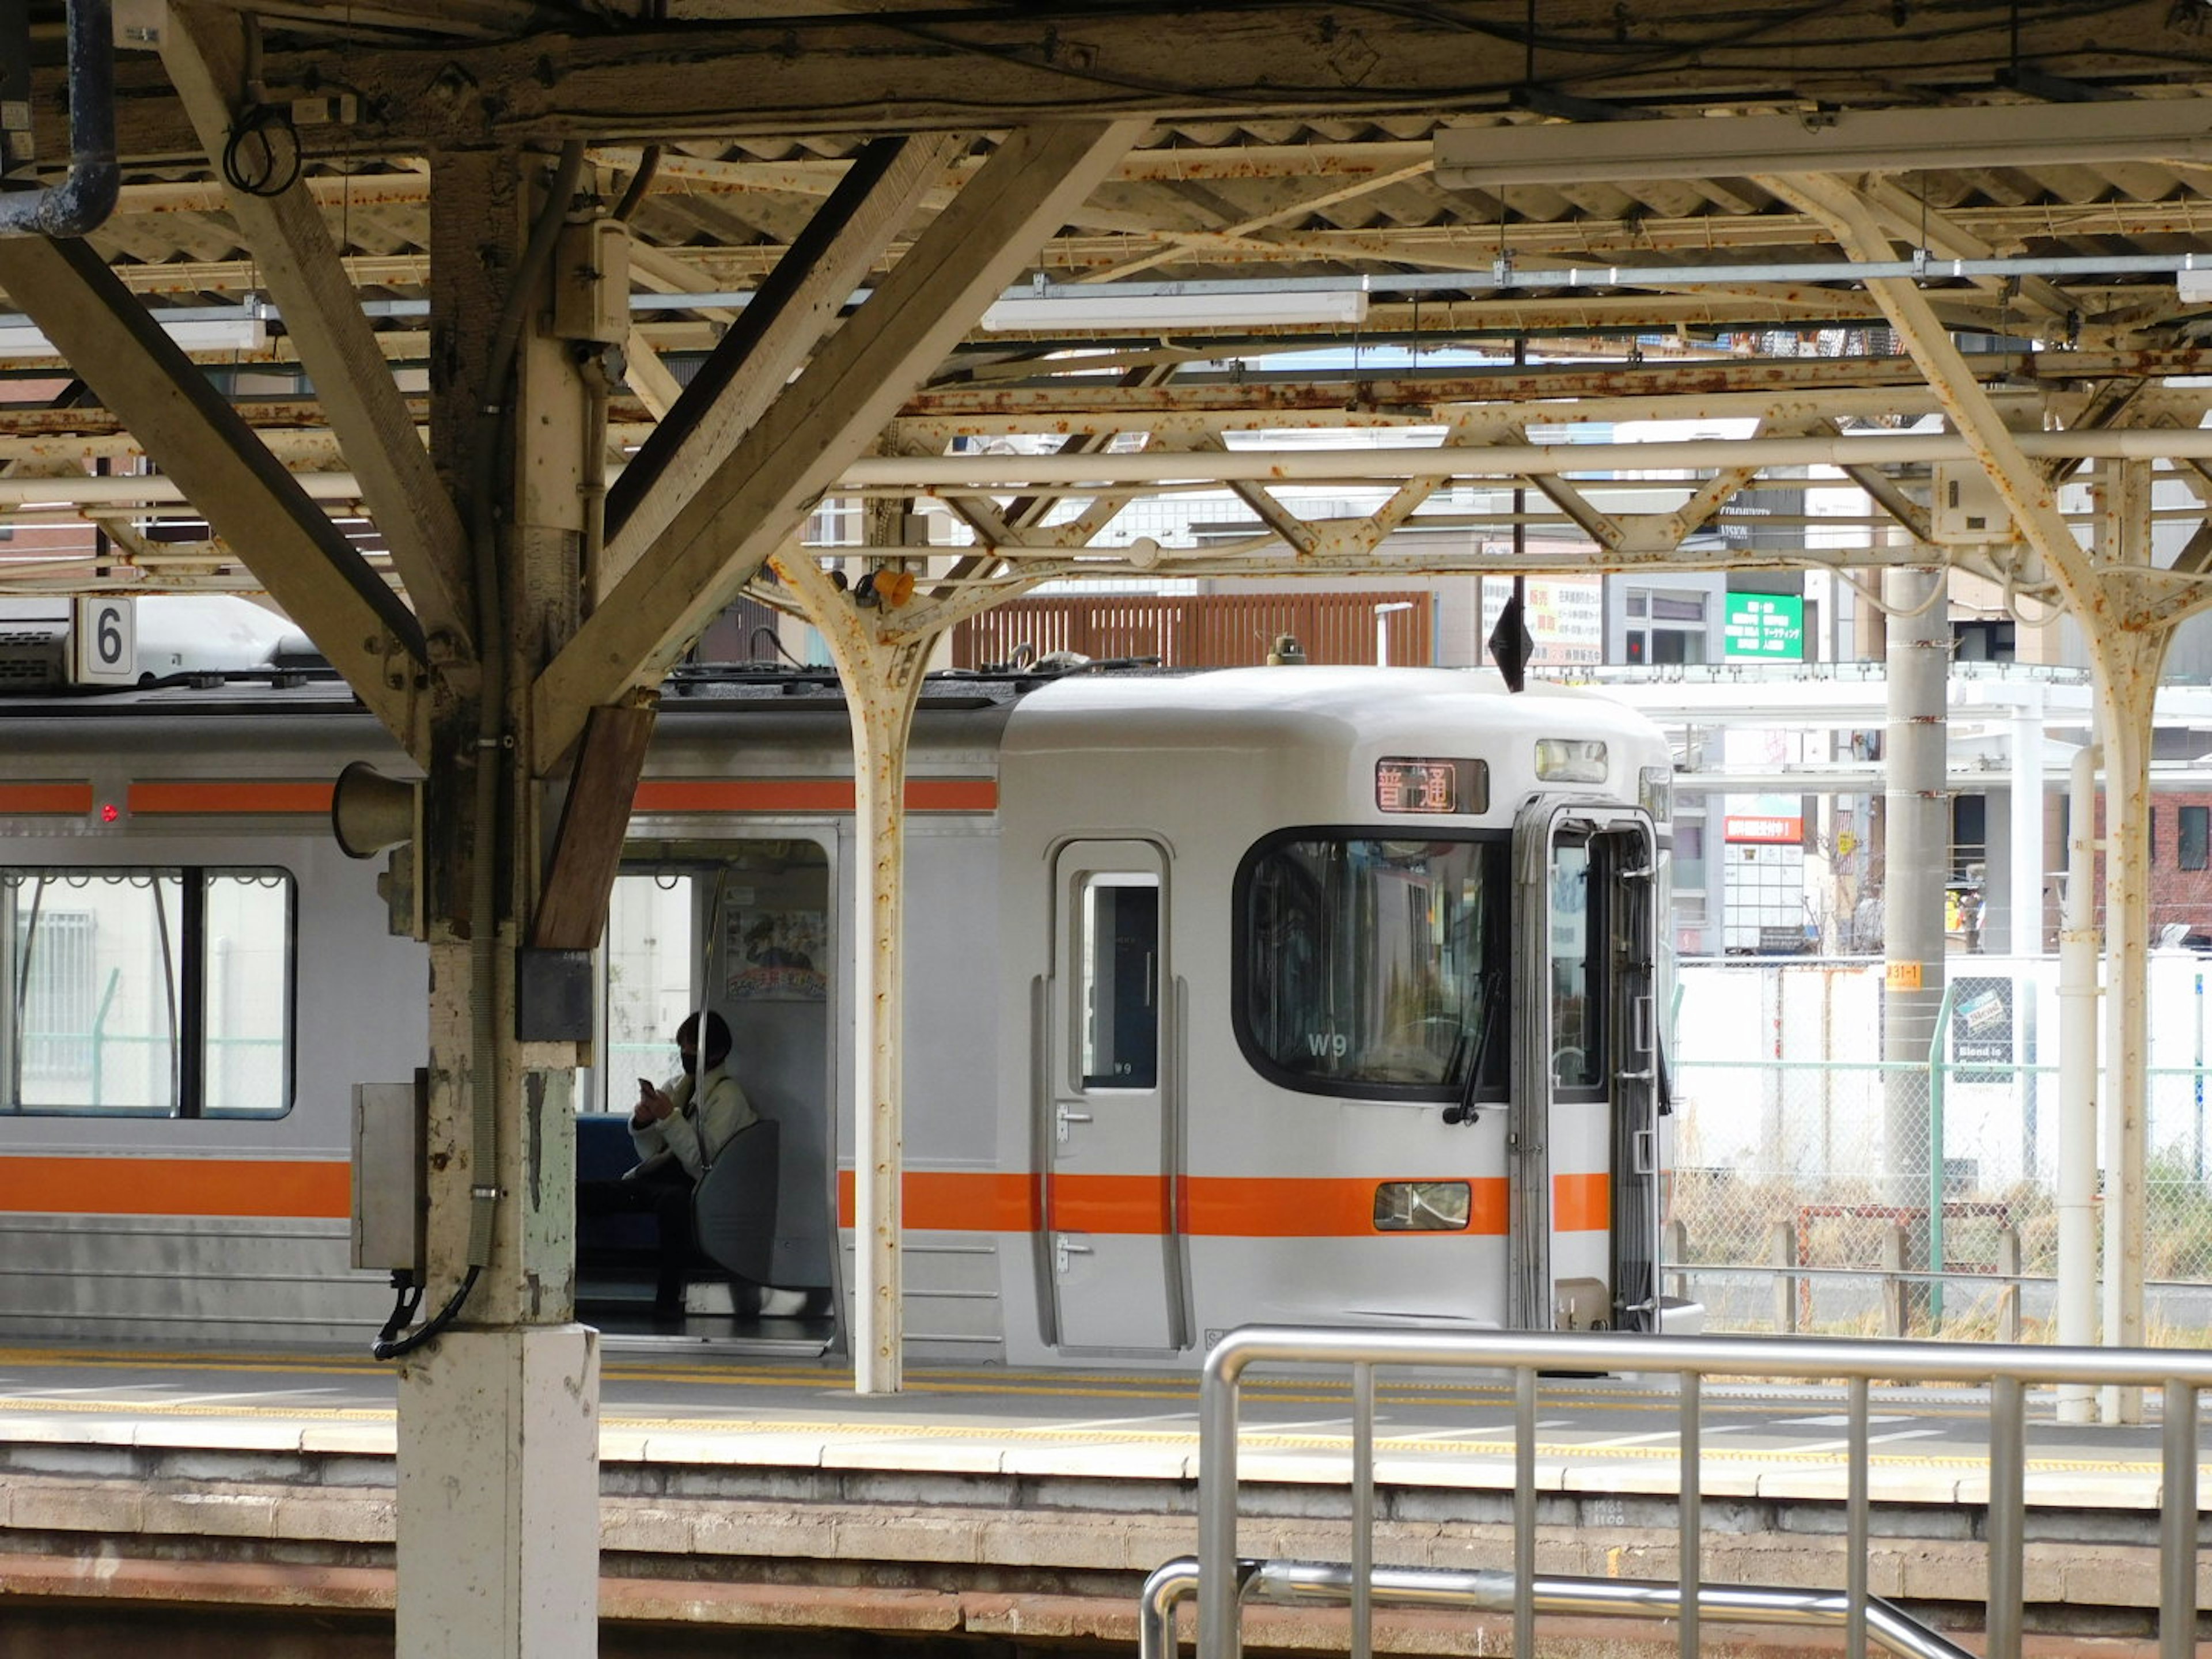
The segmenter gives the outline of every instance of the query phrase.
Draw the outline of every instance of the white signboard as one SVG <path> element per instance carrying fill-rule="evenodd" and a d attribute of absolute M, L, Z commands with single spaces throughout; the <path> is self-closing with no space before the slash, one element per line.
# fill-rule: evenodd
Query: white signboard
<path fill-rule="evenodd" d="M 1524 622 L 1537 643 L 1530 665 L 1540 667 L 1592 665 L 1602 663 L 1602 578 L 1571 576 L 1533 576 L 1527 580 Z M 1512 592 L 1510 580 L 1481 580 L 1482 606 L 1481 638 L 1486 641 Z"/>
<path fill-rule="evenodd" d="M 79 684 L 131 684 L 137 679 L 134 600 L 129 597 L 100 597 L 77 599 L 76 603 L 72 678 Z"/>

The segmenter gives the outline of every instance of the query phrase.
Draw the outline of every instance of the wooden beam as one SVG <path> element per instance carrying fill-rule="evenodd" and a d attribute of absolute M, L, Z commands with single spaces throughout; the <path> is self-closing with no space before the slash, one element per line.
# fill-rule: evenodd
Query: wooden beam
<path fill-rule="evenodd" d="M 425 752 L 416 697 L 425 672 L 423 635 L 415 617 L 197 368 L 81 240 L 0 238 L 0 283 L 133 434 L 295 623 L 307 631 L 369 708 L 419 763 Z"/>
<path fill-rule="evenodd" d="M 872 144 L 820 210 L 689 386 L 666 420 L 641 449 L 609 493 L 610 532 L 601 562 L 600 592 L 609 590 L 672 521 L 677 511 L 726 459 L 838 319 L 842 308 L 965 144 L 954 136 L 940 135 Z"/>
<path fill-rule="evenodd" d="M 1074 206 L 1087 197 L 1143 129 L 1137 122 L 1082 123 L 1017 130 L 924 233 L 859 313 L 839 329 L 626 575 L 544 672 L 535 684 L 533 771 L 545 774 L 580 734 L 586 710 L 654 683 L 769 553 L 792 536 L 820 495 L 863 450 Z"/>
<path fill-rule="evenodd" d="M 611 884 L 619 866 L 632 804 L 656 720 L 653 708 L 624 705 L 595 708 L 588 714 L 575 770 L 569 782 L 532 924 L 530 944 L 538 949 L 586 951 L 597 948 L 605 928 Z"/>
<path fill-rule="evenodd" d="M 445 635 L 468 653 L 472 637 L 465 535 L 457 511 L 441 483 L 317 204 L 298 179 L 275 194 L 229 187 L 228 210 L 255 252 L 258 265 L 314 387 L 425 632 Z M 238 17 L 192 5 L 173 8 L 163 39 L 163 59 L 217 170 L 245 98 L 246 49 Z"/>
<path fill-rule="evenodd" d="M 641 328 L 631 326 L 623 351 L 624 380 L 656 422 L 664 420 L 681 398 L 683 387 Z"/>

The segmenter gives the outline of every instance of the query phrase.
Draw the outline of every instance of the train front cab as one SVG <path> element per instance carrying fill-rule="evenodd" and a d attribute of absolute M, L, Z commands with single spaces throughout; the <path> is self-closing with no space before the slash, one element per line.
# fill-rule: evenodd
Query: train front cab
<path fill-rule="evenodd" d="M 1480 695 L 1474 678 L 1416 671 L 1361 682 L 1301 669 L 1295 683 L 1227 672 L 1169 690 L 1140 684 L 1026 703 L 1011 722 L 1002 769 L 1005 960 L 1033 964 L 1003 1006 L 1011 1043 L 1001 1097 L 1030 1103 L 1030 1168 L 1038 1182 L 1032 1325 L 1007 1285 L 1010 1358 L 1184 1360 L 1241 1322 L 1656 1329 L 1658 1113 L 1656 987 L 1662 868 L 1657 830 L 1638 792 L 1667 768 L 1657 734 L 1610 705 Z M 1395 756 L 1451 756 L 1481 793 L 1432 818 L 1378 815 L 1378 777 Z M 1546 787 L 1537 750 L 1605 757 L 1595 782 Z"/>

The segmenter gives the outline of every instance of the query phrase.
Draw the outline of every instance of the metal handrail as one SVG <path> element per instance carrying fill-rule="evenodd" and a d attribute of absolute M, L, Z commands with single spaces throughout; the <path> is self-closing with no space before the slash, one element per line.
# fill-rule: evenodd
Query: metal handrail
<path fill-rule="evenodd" d="M 1534 1570 L 1536 1380 L 1540 1370 L 1668 1373 L 1681 1379 L 1679 1625 L 1684 1659 L 1697 1654 L 1698 1611 L 1711 1605 L 1699 1576 L 1702 1531 L 1697 1471 L 1696 1406 L 1701 1380 L 1711 1375 L 1847 1381 L 1847 1584 L 1840 1602 L 1850 1659 L 1863 1659 L 1869 1635 L 1885 1640 L 1883 1615 L 1868 1594 L 1869 1385 L 1873 1380 L 1985 1384 L 1990 1388 L 1989 1608 L 1986 1650 L 1991 1659 L 2019 1659 L 2025 1579 L 2026 1388 L 2032 1383 L 2160 1388 L 2163 1392 L 2160 1626 L 2160 1659 L 2194 1659 L 2199 1391 L 2212 1386 L 2212 1353 L 2173 1350 L 2033 1346 L 1867 1340 L 1492 1332 L 1462 1333 L 1251 1326 L 1231 1332 L 1212 1349 L 1202 1376 L 1199 1491 L 1199 1659 L 1239 1659 L 1241 1592 L 1256 1569 L 1237 1559 L 1239 1387 L 1244 1371 L 1259 1364 L 1349 1367 L 1354 1377 L 1353 1513 L 1365 1530 L 1374 1513 L 1372 1368 L 1381 1365 L 1510 1371 L 1515 1400 L 1514 1570 L 1507 1575 L 1516 1655 L 1532 1653 L 1542 1584 Z M 1385 1574 L 1367 1565 L 1371 1543 L 1358 1547 L 1358 1571 L 1346 1569 L 1354 1626 L 1353 1659 L 1369 1659 L 1365 1634 L 1373 1596 Z M 1621 1604 L 1659 1605 L 1639 1592 Z M 1832 1600 L 1808 1591 L 1804 1608 Z"/>
<path fill-rule="evenodd" d="M 1547 1575 L 1534 1580 L 1530 1595 L 1537 1613 L 1655 1619 L 1685 1617 L 1693 1632 L 1699 1613 L 1717 1613 L 1735 1622 L 1834 1628 L 1848 1624 L 1846 1598 L 1839 1594 L 1764 1586 L 1697 1586 L 1693 1594 L 1683 1587 L 1644 1581 Z M 1369 1583 L 1373 1601 L 1390 1606 L 1456 1607 L 1480 1612 L 1510 1612 L 1514 1605 L 1514 1577 L 1501 1571 L 1385 1567 L 1372 1570 Z M 1346 1605 L 1356 1600 L 1357 1575 L 1346 1565 L 1308 1562 L 1242 1560 L 1237 1565 L 1239 1604 L 1256 1600 L 1273 1605 Z M 1174 1659 L 1178 1650 L 1174 1626 L 1175 1607 L 1196 1595 L 1201 1576 L 1197 1558 L 1185 1555 L 1164 1565 L 1147 1577 L 1139 1605 L 1139 1659 Z M 1880 1597 L 1868 1601 L 1867 1633 L 1878 1645 L 1904 1659 L 1973 1659 L 1968 1651 L 1927 1628 Z"/>

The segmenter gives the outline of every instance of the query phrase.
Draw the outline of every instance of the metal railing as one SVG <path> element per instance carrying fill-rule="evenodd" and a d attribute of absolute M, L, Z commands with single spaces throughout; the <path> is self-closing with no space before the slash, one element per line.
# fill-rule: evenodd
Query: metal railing
<path fill-rule="evenodd" d="M 1369 1581 L 1373 1604 L 1494 1613 L 1512 1612 L 1514 1578 L 1504 1571 L 1373 1568 Z M 1535 1613 L 1654 1619 L 1678 1618 L 1686 1593 L 1676 1586 L 1614 1579 L 1546 1575 L 1535 1579 L 1530 1597 Z M 1698 1613 L 1715 1613 L 1734 1623 L 1836 1628 L 1848 1625 L 1848 1601 L 1839 1593 L 1754 1586 L 1698 1585 L 1692 1598 Z M 1355 1579 L 1348 1566 L 1310 1562 L 1239 1561 L 1239 1604 L 1343 1606 L 1356 1601 Z M 1139 1617 L 1139 1659 L 1173 1659 L 1176 1650 L 1173 1619 L 1176 1605 L 1195 1596 L 1200 1577 L 1197 1557 L 1184 1556 L 1165 1564 L 1146 1578 Z M 1880 1598 L 1869 1598 L 1867 1614 L 1868 1638 L 1902 1659 L 1974 1659 L 1970 1651 L 1921 1626 Z"/>
<path fill-rule="evenodd" d="M 2160 1574 L 2160 1659 L 2194 1659 L 2199 1392 L 2212 1384 L 2212 1353 L 2167 1350 L 2068 1348 L 1838 1340 L 1495 1332 L 1454 1334 L 1248 1326 L 1231 1333 L 1212 1349 L 1203 1373 L 1200 1409 L 1198 1659 L 1238 1659 L 1245 1592 L 1319 1596 L 1340 1588 L 1351 1610 L 1352 1659 L 1372 1655 L 1372 1608 L 1378 1596 L 1486 1607 L 1510 1603 L 1515 1656 L 1533 1655 L 1537 1613 L 1565 1609 L 1678 1617 L 1683 1659 L 1698 1653 L 1700 1613 L 1802 1623 L 1842 1622 L 1850 1659 L 1863 1659 L 1870 1634 L 1893 1651 L 1929 1656 L 1952 1650 L 1869 1595 L 1869 1387 L 1875 1381 L 1986 1385 L 1989 1462 L 1987 1652 L 1990 1659 L 2019 1659 L 2025 1603 L 2026 1390 L 2036 1382 L 2162 1390 Z M 1846 1582 L 1840 1601 L 1831 1593 L 1703 1585 L 1699 1417 L 1703 1379 L 1714 1376 L 1844 1381 L 1847 1394 Z M 1673 1587 L 1540 1577 L 1535 1572 L 1537 1375 L 1543 1370 L 1673 1375 L 1678 1379 L 1678 1577 Z M 1375 1566 L 1374 1378 L 1378 1366 L 1503 1371 L 1510 1375 L 1514 1403 L 1513 1565 L 1509 1574 L 1438 1574 Z M 1351 1564 L 1340 1571 L 1302 1575 L 1308 1565 L 1238 1559 L 1240 1380 L 1256 1365 L 1346 1368 L 1352 1382 Z M 1172 1563 L 1146 1596 L 1146 1618 L 1161 1617 L 1179 1577 Z"/>

